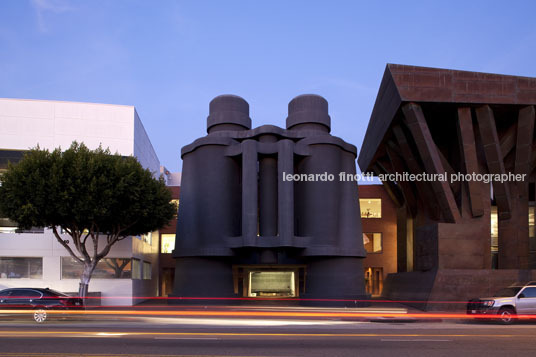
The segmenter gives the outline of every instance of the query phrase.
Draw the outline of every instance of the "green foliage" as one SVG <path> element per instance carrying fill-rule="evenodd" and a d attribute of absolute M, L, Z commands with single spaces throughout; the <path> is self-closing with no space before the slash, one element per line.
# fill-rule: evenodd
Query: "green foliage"
<path fill-rule="evenodd" d="M 0 188 L 0 214 L 18 223 L 21 228 L 28 228 L 33 226 L 60 227 L 80 237 L 84 231 L 92 235 L 100 232 L 109 237 L 108 243 L 130 235 L 138 235 L 158 229 L 167 224 L 175 212 L 174 205 L 170 203 L 171 196 L 162 178 L 154 179 L 150 171 L 144 169 L 135 158 L 115 155 L 104 149 L 89 150 L 85 145 L 74 142 L 64 153 L 59 148 L 51 152 L 37 148 L 30 150 L 18 164 L 10 166 L 2 177 L 2 184 Z"/>

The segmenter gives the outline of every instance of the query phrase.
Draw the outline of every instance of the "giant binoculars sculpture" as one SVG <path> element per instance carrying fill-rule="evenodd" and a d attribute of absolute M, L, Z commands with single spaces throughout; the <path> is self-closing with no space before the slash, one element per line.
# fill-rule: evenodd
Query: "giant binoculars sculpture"
<path fill-rule="evenodd" d="M 355 300 L 365 298 L 362 261 L 365 256 L 361 227 L 357 182 L 339 180 L 340 173 L 356 175 L 356 147 L 330 134 L 331 126 L 327 100 L 317 95 L 304 95 L 294 98 L 289 104 L 286 130 L 269 124 L 252 129 L 248 103 L 238 96 L 223 95 L 213 99 L 210 104 L 210 113 L 207 119 L 207 135 L 182 148 L 183 168 L 175 250 L 176 269 L 173 295 L 179 297 L 229 297 L 274 298 L 329 299 L 346 300 L 353 306 Z"/>

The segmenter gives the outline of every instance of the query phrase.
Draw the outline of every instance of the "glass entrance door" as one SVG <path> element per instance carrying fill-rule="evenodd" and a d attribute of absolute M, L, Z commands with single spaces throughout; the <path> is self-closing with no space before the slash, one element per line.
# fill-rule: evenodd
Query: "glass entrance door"
<path fill-rule="evenodd" d="M 294 297 L 296 296 L 295 271 L 249 271 L 249 275 L 248 280 L 249 280 L 248 297 Z"/>

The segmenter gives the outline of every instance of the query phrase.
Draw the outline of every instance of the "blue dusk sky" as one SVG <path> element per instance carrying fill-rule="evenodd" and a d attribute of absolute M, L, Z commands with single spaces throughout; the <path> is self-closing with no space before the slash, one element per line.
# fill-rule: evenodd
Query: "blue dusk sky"
<path fill-rule="evenodd" d="M 134 105 L 137 110 L 162 164 L 174 172 L 181 169 L 180 148 L 205 134 L 209 100 L 220 94 L 236 94 L 248 100 L 253 125 L 273 124 L 284 127 L 288 102 L 297 95 L 311 93 L 322 95 L 328 100 L 332 119 L 332 133 L 357 146 L 361 145 L 386 63 L 396 63 L 536 77 L 536 2 L 532 1 L 290 1 L 242 1 L 90 0 L 84 1 L 50 0 L 0 0 L 0 97 L 42 99 Z"/>

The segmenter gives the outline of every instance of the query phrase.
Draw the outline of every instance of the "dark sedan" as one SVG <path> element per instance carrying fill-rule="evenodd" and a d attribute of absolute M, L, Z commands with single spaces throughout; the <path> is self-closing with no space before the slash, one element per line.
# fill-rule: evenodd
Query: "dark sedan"
<path fill-rule="evenodd" d="M 0 291 L 0 310 L 32 310 L 34 320 L 39 323 L 43 322 L 48 318 L 47 310 L 67 310 L 74 309 L 79 310 L 84 308 L 82 299 L 76 297 L 72 297 L 60 292 L 55 291 L 47 288 L 11 288 Z M 1 311 L 5 313 L 9 311 Z"/>

